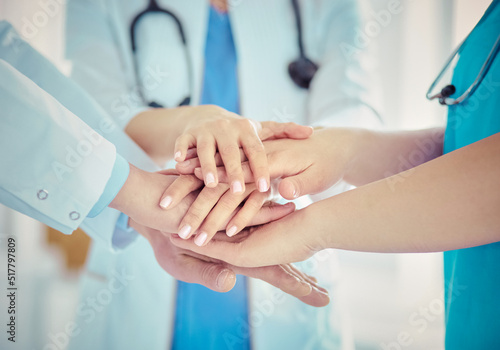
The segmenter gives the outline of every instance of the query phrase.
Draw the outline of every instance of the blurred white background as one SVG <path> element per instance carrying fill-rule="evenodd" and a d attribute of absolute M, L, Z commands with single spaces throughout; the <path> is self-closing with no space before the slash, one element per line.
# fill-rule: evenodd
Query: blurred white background
<path fill-rule="evenodd" d="M 377 73 L 381 79 L 378 87 L 382 97 L 380 103 L 383 115 L 390 129 L 411 129 L 445 125 L 445 108 L 425 100 L 425 93 L 451 51 L 471 30 L 489 4 L 490 0 L 421 0 L 417 1 L 401 0 L 402 11 L 392 17 L 387 26 L 380 26 L 380 33 L 372 36 L 369 45 L 375 49 L 378 60 Z M 437 304 L 443 293 L 441 254 L 420 254 L 392 255 L 340 252 L 343 274 L 342 280 L 345 298 L 349 308 L 357 349 L 399 349 L 394 342 L 407 331 L 413 341 L 400 349 L 443 349 L 443 313 L 436 310 L 434 319 L 426 321 L 427 327 L 422 333 L 409 319 L 421 320 L 420 312 Z M 45 344 L 49 336 L 61 331 L 72 315 L 77 299 L 77 273 L 70 273 L 65 269 L 63 256 L 57 248 L 47 245 L 43 226 L 0 205 L 0 261 L 4 261 L 6 235 L 16 236 L 18 241 L 19 315 L 20 320 L 18 349 L 31 349 L 25 341 L 35 344 Z M 0 0 L 0 19 L 7 19 L 21 32 L 30 32 L 28 40 L 40 51 L 60 67 L 65 73 L 70 67 L 63 59 L 64 0 L 53 0 L 55 10 L 48 14 L 42 6 L 50 0 Z M 388 4 L 395 0 L 364 0 L 367 21 L 376 21 L 378 12 L 388 8 Z M 1 324 L 5 321 L 4 309 L 5 297 L 0 300 Z M 0 263 L 0 279 L 4 275 L 5 264 Z M 38 23 L 31 32 L 28 23 Z M 2 350 L 5 339 L 3 335 L 0 343 Z M 39 13 L 45 11 L 48 15 L 43 16 Z"/>

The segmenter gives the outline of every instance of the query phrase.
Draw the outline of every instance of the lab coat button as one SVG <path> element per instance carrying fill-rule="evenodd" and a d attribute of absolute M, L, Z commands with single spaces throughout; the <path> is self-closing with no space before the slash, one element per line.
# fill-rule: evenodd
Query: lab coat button
<path fill-rule="evenodd" d="M 48 195 L 48 191 L 46 190 L 40 190 L 37 192 L 37 196 L 39 200 L 43 200 L 47 199 Z"/>
<path fill-rule="evenodd" d="M 78 220 L 80 218 L 80 214 L 78 212 L 74 211 L 72 211 L 69 215 L 70 219 L 76 221 L 74 220 Z"/>

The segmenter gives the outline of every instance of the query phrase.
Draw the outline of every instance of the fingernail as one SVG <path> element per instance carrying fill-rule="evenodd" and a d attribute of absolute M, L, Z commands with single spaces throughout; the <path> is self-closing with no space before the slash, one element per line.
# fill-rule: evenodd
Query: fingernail
<path fill-rule="evenodd" d="M 228 237 L 230 237 L 234 236 L 237 230 L 237 227 L 233 225 L 234 226 L 232 226 L 228 229 L 226 233 Z"/>
<path fill-rule="evenodd" d="M 191 231 L 191 226 L 189 225 L 184 225 L 178 233 L 178 234 L 181 238 L 186 239 L 190 233 Z"/>
<path fill-rule="evenodd" d="M 232 192 L 235 193 L 239 193 L 243 192 L 243 188 L 241 182 L 238 181 L 234 181 L 232 185 Z"/>
<path fill-rule="evenodd" d="M 222 289 L 225 285 L 226 280 L 230 272 L 229 270 L 225 269 L 224 270 L 220 272 L 218 276 L 217 275 L 216 284 L 218 289 Z"/>
<path fill-rule="evenodd" d="M 269 188 L 268 183 L 264 178 L 262 178 L 258 180 L 258 187 L 260 192 L 264 192 L 268 191 Z"/>
<path fill-rule="evenodd" d="M 215 183 L 215 178 L 213 174 L 212 173 L 208 173 L 205 178 L 205 183 L 207 186 L 211 184 Z"/>
<path fill-rule="evenodd" d="M 164 209 L 165 209 L 171 204 L 172 200 L 173 199 L 169 196 L 164 197 L 161 201 L 160 204 L 160 206 Z"/>
<path fill-rule="evenodd" d="M 204 232 L 202 232 L 198 234 L 195 239 L 195 244 L 201 247 L 205 242 L 207 238 L 207 234 Z"/>
<path fill-rule="evenodd" d="M 181 155 L 181 152 L 179 151 L 177 151 L 174 156 L 174 158 L 175 160 L 180 159 Z"/>

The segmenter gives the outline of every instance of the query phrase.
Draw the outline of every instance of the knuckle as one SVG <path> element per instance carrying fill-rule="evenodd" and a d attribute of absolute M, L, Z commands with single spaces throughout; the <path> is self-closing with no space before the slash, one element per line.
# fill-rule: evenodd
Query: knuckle
<path fill-rule="evenodd" d="M 255 212 L 259 211 L 262 207 L 264 200 L 264 196 L 255 196 L 246 201 L 245 206 L 247 208 L 253 212 Z"/>
<path fill-rule="evenodd" d="M 203 211 L 199 208 L 195 206 L 191 206 L 183 221 L 183 222 L 190 223 L 193 228 L 196 225 L 203 221 L 204 217 Z"/>
<path fill-rule="evenodd" d="M 219 148 L 219 153 L 220 153 L 222 157 L 237 154 L 235 153 L 239 153 L 239 148 L 237 144 L 233 143 L 231 144 L 225 145 Z"/>
<path fill-rule="evenodd" d="M 220 199 L 217 205 L 219 208 L 225 211 L 235 210 L 233 209 L 238 206 L 239 203 L 233 195 L 227 195 Z"/>
<path fill-rule="evenodd" d="M 263 144 L 261 142 L 251 141 L 245 148 L 245 152 L 249 158 L 252 158 L 256 156 L 261 153 L 264 153 L 265 151 Z"/>
<path fill-rule="evenodd" d="M 224 118 L 219 118 L 213 122 L 215 127 L 220 131 L 225 131 L 229 129 L 230 129 L 231 124 L 231 120 Z"/>
<path fill-rule="evenodd" d="M 213 264 L 205 264 L 203 268 L 202 269 L 200 276 L 201 276 L 201 279 L 204 284 L 212 286 L 215 285 L 215 281 L 219 267 L 219 265 Z"/>
<path fill-rule="evenodd" d="M 207 140 L 197 141 L 197 148 L 202 151 L 211 150 L 209 149 L 213 148 L 213 142 L 211 142 Z"/>

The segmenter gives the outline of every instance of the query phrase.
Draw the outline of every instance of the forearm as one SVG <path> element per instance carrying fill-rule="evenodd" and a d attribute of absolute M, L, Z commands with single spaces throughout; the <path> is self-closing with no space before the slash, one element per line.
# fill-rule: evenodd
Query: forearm
<path fill-rule="evenodd" d="M 351 250 L 378 252 L 426 252 L 452 250 L 491 243 L 500 240 L 500 155 L 500 133 L 429 162 L 413 169 L 380 181 L 373 183 L 314 204 L 304 210 L 309 222 L 314 222 L 315 229 L 323 239 L 320 246 Z"/>
<path fill-rule="evenodd" d="M 363 130 L 356 130 L 352 131 L 348 141 L 351 145 L 347 151 L 351 160 L 344 176 L 344 180 L 353 185 L 359 186 L 388 177 L 407 170 L 436 158 L 442 154 L 442 149 L 444 128 L 435 128 L 422 130 L 392 133 L 386 133 Z"/>
<path fill-rule="evenodd" d="M 143 112 L 135 116 L 126 126 L 125 131 L 148 155 L 158 163 L 163 164 L 167 161 L 173 158 L 175 142 L 178 136 L 182 133 L 190 107 L 178 107 L 167 109 L 151 109 Z"/>

